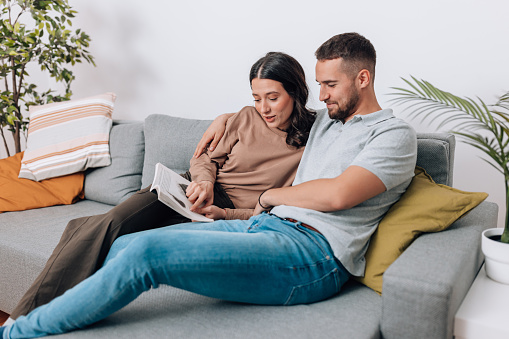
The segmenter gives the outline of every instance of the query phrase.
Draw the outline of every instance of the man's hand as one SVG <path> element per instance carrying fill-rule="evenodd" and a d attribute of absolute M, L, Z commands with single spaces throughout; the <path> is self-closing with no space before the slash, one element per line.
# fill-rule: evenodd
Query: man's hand
<path fill-rule="evenodd" d="M 208 147 L 209 151 L 213 151 L 223 136 L 226 129 L 226 123 L 229 118 L 236 113 L 225 113 L 215 118 L 215 119 L 207 129 L 203 135 L 196 148 L 194 152 L 193 157 L 198 158 L 206 149 L 208 144 L 210 143 L 210 146 Z"/>
<path fill-rule="evenodd" d="M 216 220 L 223 219 L 227 218 L 226 217 L 226 210 L 225 210 L 214 205 L 212 205 L 205 207 L 196 209 L 195 212 L 203 215 L 208 218 Z"/>
<path fill-rule="evenodd" d="M 214 184 L 209 181 L 204 181 L 196 182 L 192 181 L 189 185 L 186 190 L 186 194 L 189 200 L 194 205 L 189 209 L 194 212 L 199 208 L 204 208 L 212 205 L 214 197 Z"/>
<path fill-rule="evenodd" d="M 299 207 L 324 212 L 335 211 L 349 209 L 385 191 L 386 189 L 384 183 L 374 174 L 368 170 L 358 166 L 350 166 L 340 175 L 334 178 L 317 179 L 309 181 L 293 186 L 271 189 L 262 193 L 255 209 L 254 215 L 272 209 L 273 206 L 285 205 Z"/>
<path fill-rule="evenodd" d="M 260 195 L 252 216 L 260 214 L 265 211 L 269 211 L 271 210 L 273 206 L 264 201 L 264 196 L 268 194 L 269 190 L 267 190 Z M 263 204 L 263 208 L 262 206 Z"/>

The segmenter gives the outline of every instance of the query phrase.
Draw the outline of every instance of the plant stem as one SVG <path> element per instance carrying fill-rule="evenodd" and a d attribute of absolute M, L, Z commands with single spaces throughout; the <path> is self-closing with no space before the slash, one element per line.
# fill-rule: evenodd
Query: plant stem
<path fill-rule="evenodd" d="M 26 65 L 26 63 L 24 63 L 21 69 L 18 81 L 18 87 L 17 92 L 18 96 L 18 100 L 16 100 L 16 104 L 18 104 L 20 95 L 22 89 L 22 85 L 24 78 L 24 73 Z M 22 117 L 21 114 L 21 110 L 18 111 L 18 116 L 21 120 Z"/>
<path fill-rule="evenodd" d="M 501 242 L 505 243 L 509 243 L 509 188 L 508 181 L 506 178 L 505 182 L 506 202 L 506 211 L 505 224 L 504 231 L 501 237 Z M 505 177 L 508 178 L 507 173 L 505 173 Z"/>
<path fill-rule="evenodd" d="M 8 93 L 9 89 L 8 78 L 6 75 L 4 78 L 5 91 L 7 91 Z M 5 64 L 4 60 L 2 60 L 2 66 L 6 65 Z"/>
<path fill-rule="evenodd" d="M 16 70 L 15 65 L 15 61 L 14 57 L 10 57 L 12 73 L 12 81 L 13 99 L 13 104 L 17 106 L 18 99 L 19 97 L 17 91 Z"/>
<path fill-rule="evenodd" d="M 3 128 L 0 127 L 0 133 L 2 137 L 4 144 L 6 152 L 8 157 L 10 157 L 10 153 L 9 148 L 6 141 L 4 133 Z"/>
<path fill-rule="evenodd" d="M 12 76 L 13 102 L 13 106 L 16 107 L 16 117 L 20 120 L 22 119 L 21 112 L 21 108 L 19 105 L 20 92 L 23 74 L 20 75 L 20 79 L 16 79 L 16 74 L 15 61 L 14 57 L 11 57 Z M 15 148 L 15 153 L 21 152 L 20 132 L 21 126 L 21 121 L 14 121 L 14 129 L 13 133 Z M 17 86 L 18 82 L 20 87 Z M 23 73 L 24 69 L 23 67 L 22 71 Z"/>

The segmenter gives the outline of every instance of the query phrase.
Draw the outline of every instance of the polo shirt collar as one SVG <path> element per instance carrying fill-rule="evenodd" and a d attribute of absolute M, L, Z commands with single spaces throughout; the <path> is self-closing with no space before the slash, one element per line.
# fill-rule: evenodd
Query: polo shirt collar
<path fill-rule="evenodd" d="M 352 119 L 359 119 L 363 121 L 367 126 L 372 126 L 386 120 L 394 118 L 393 111 L 392 109 L 385 109 L 365 115 L 357 115 Z"/>

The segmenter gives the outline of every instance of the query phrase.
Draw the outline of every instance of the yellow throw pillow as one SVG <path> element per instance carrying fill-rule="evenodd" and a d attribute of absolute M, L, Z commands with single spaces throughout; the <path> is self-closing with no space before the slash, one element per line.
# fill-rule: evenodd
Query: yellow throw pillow
<path fill-rule="evenodd" d="M 444 230 L 466 213 L 486 199 L 488 193 L 478 193 L 466 192 L 440 184 L 436 184 L 422 168 L 416 167 L 415 176 L 408 188 L 397 203 L 392 206 L 379 224 L 377 230 L 371 238 L 369 247 L 365 256 L 366 260 L 366 268 L 364 277 L 355 277 L 355 279 L 380 294 L 382 293 L 383 275 L 385 271 L 421 233 L 430 232 L 436 232 Z"/>

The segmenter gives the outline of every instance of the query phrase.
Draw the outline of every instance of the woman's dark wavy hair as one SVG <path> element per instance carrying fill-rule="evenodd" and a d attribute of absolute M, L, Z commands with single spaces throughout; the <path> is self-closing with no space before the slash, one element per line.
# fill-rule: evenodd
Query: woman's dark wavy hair
<path fill-rule="evenodd" d="M 306 145 L 311 127 L 316 117 L 316 113 L 306 108 L 309 92 L 308 87 L 306 83 L 304 70 L 297 60 L 287 54 L 279 52 L 269 52 L 252 66 L 250 73 L 250 84 L 254 78 L 264 79 L 268 79 L 280 82 L 289 95 L 294 99 L 294 106 L 292 114 L 290 118 L 290 126 L 286 131 L 287 133 L 286 144 L 299 148 Z"/>

